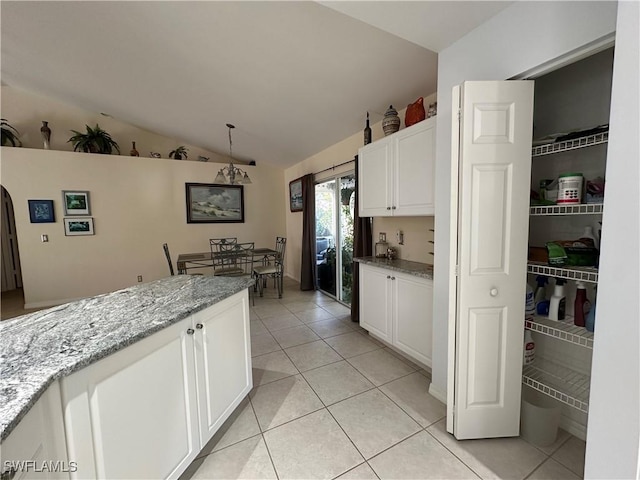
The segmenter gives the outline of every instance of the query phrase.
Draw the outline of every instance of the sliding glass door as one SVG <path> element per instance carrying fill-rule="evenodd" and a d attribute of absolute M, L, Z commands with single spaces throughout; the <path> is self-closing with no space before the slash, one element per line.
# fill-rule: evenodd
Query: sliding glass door
<path fill-rule="evenodd" d="M 319 289 L 325 293 L 348 305 L 351 304 L 353 243 L 353 218 L 355 202 L 355 178 L 354 173 L 337 177 L 317 184 L 315 190 L 316 212 L 316 255 L 318 282 Z"/>

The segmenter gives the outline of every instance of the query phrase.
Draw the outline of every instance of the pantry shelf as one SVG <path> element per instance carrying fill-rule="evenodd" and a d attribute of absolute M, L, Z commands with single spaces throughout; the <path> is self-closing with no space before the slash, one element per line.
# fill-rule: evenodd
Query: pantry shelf
<path fill-rule="evenodd" d="M 545 360 L 537 356 L 534 363 L 523 367 L 523 383 L 544 394 L 548 395 L 565 404 L 575 408 L 583 412 L 588 413 L 588 405 L 590 377 L 570 369 Z"/>
<path fill-rule="evenodd" d="M 591 283 L 598 283 L 598 269 L 594 267 L 553 267 L 541 262 L 528 262 L 528 273 L 532 274 L 536 274 L 571 280 L 578 280 Z"/>
<path fill-rule="evenodd" d="M 594 334 L 587 331 L 584 327 L 580 327 L 573 324 L 573 319 L 569 317 L 564 321 L 558 321 L 550 320 L 545 317 L 537 316 L 532 320 L 525 320 L 525 327 L 530 330 L 545 335 L 567 342 L 587 348 L 592 349 Z"/>
<path fill-rule="evenodd" d="M 530 206 L 530 216 L 553 216 L 576 215 L 586 215 L 603 214 L 603 204 L 579 204 L 577 205 L 557 205 L 535 206 Z"/>
<path fill-rule="evenodd" d="M 536 146 L 532 148 L 532 157 L 547 155 L 588 147 L 609 142 L 608 141 L 608 131 L 578 138 L 561 142 L 552 143 Z"/>

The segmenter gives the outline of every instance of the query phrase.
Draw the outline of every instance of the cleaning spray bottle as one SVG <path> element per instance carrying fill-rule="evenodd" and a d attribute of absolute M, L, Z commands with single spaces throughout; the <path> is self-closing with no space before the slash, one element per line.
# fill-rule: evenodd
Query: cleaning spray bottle
<path fill-rule="evenodd" d="M 565 280 L 560 278 L 556 278 L 556 283 L 554 288 L 554 292 L 550 300 L 549 311 L 548 319 L 552 320 L 565 320 L 565 314 L 566 300 L 564 288 Z"/>
<path fill-rule="evenodd" d="M 534 291 L 532 287 L 527 283 L 526 285 L 525 308 L 525 320 L 533 320 L 535 314 Z"/>
<path fill-rule="evenodd" d="M 577 281 L 577 288 L 575 300 L 574 305 L 574 324 L 577 326 L 584 327 L 586 318 L 591 310 L 591 302 L 587 298 L 586 292 L 586 288 L 585 284 L 581 281 Z"/>
<path fill-rule="evenodd" d="M 542 303 L 546 301 L 546 290 L 545 286 L 548 282 L 548 277 L 539 274 L 536 278 L 537 285 L 534 294 L 534 301 L 536 313 L 540 315 L 548 315 L 548 302 Z"/>
<path fill-rule="evenodd" d="M 523 365 L 529 365 L 533 363 L 535 359 L 535 344 L 532 337 L 531 330 L 525 329 L 524 343 L 523 356 Z"/>

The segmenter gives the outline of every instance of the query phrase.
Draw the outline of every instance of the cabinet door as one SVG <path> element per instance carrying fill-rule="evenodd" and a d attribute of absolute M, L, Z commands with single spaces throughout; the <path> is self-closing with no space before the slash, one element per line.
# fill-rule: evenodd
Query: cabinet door
<path fill-rule="evenodd" d="M 252 388 L 252 376 L 249 321 L 248 291 L 244 290 L 217 304 L 194 315 L 193 319 L 196 330 L 195 340 L 199 420 L 200 426 L 200 444 L 204 446 Z"/>
<path fill-rule="evenodd" d="M 2 478 L 12 478 L 16 480 L 31 478 L 46 479 L 58 479 L 69 478 L 69 472 L 75 469 L 75 462 L 69 463 L 66 450 L 59 385 L 56 380 L 45 392 L 31 408 L 0 446 L 2 462 Z M 10 473 L 15 472 L 15 477 Z"/>
<path fill-rule="evenodd" d="M 391 203 L 391 174 L 392 152 L 390 139 L 384 138 L 359 149 L 358 176 L 359 214 L 364 217 L 381 216 L 392 216 Z"/>
<path fill-rule="evenodd" d="M 394 345 L 411 357 L 430 367 L 432 354 L 433 284 L 432 280 L 400 274 L 393 274 L 394 320 Z"/>
<path fill-rule="evenodd" d="M 360 264 L 359 268 L 360 290 L 360 324 L 363 328 L 390 343 L 392 342 L 391 315 L 391 296 L 390 275 L 388 271 L 381 269 Z"/>
<path fill-rule="evenodd" d="M 77 461 L 78 471 L 71 474 L 71 478 L 175 478 L 182 473 L 199 452 L 193 337 L 187 330 L 191 325 L 191 317 L 158 332 L 63 379 L 62 391 L 69 458 Z"/>
<path fill-rule="evenodd" d="M 395 160 L 392 211 L 395 216 L 434 215 L 434 186 L 435 162 L 436 118 L 431 118 L 400 131 L 394 134 L 394 154 Z"/>
<path fill-rule="evenodd" d="M 465 82 L 461 88 L 460 153 L 453 161 L 459 162 L 458 209 L 457 256 L 458 268 L 455 328 L 455 346 L 449 354 L 455 356 L 455 373 L 453 431 L 457 439 L 515 436 L 519 435 L 527 246 L 531 157 L 533 81 L 505 81 L 501 82 Z"/>

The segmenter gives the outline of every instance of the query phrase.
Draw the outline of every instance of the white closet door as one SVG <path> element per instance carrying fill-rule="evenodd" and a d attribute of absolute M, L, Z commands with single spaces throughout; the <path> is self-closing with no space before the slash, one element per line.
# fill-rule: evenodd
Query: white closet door
<path fill-rule="evenodd" d="M 464 82 L 461 92 L 459 167 L 458 265 L 455 366 L 454 435 L 459 439 L 519 436 L 522 359 L 530 181 L 533 96 L 533 81 L 487 82 Z"/>

